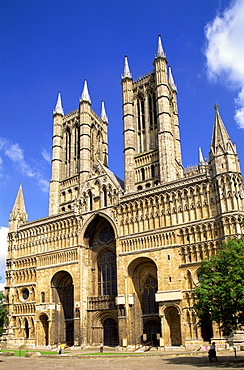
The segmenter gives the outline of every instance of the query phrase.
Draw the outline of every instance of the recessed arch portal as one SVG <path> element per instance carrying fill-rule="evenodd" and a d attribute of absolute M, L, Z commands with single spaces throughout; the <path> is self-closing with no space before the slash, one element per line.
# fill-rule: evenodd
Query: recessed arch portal
<path fill-rule="evenodd" d="M 53 277 L 51 282 L 53 301 L 56 305 L 56 309 L 54 315 L 55 334 L 57 342 L 65 341 L 69 345 L 74 345 L 74 292 L 73 281 L 72 277 L 69 272 L 65 271 L 58 271 Z"/>
<path fill-rule="evenodd" d="M 39 318 L 41 324 L 40 331 L 40 339 L 41 343 L 40 344 L 47 346 L 49 343 L 49 327 L 48 316 L 44 313 L 42 313 Z"/>
<path fill-rule="evenodd" d="M 88 254 L 91 261 L 92 275 L 91 283 L 88 288 L 90 292 L 89 296 L 111 296 L 115 297 L 117 294 L 117 282 L 116 259 L 116 245 L 114 225 L 105 217 L 99 214 L 97 214 L 90 222 L 86 228 L 84 235 L 84 243 L 89 249 Z"/>
<path fill-rule="evenodd" d="M 178 310 L 175 306 L 170 306 L 166 308 L 164 312 L 165 314 L 165 319 L 167 327 L 166 332 L 166 345 L 171 346 L 181 346 L 182 344 L 181 330 L 180 319 L 180 314 Z"/>
<path fill-rule="evenodd" d="M 103 331 L 104 345 L 109 346 L 117 346 L 119 342 L 118 341 L 118 329 L 116 321 L 112 318 L 107 318 L 103 323 Z"/>
<path fill-rule="evenodd" d="M 131 262 L 128 267 L 128 274 L 130 278 L 129 293 L 135 295 L 135 303 L 134 307 L 135 313 L 135 317 L 143 319 L 141 320 L 137 320 L 135 324 L 135 331 L 137 335 L 135 333 L 134 341 L 143 340 L 145 342 L 152 342 L 153 345 L 158 345 L 158 339 L 161 335 L 161 320 L 159 316 L 159 305 L 155 298 L 155 293 L 157 292 L 158 288 L 157 267 L 155 263 L 152 259 L 145 257 L 140 257 Z"/>

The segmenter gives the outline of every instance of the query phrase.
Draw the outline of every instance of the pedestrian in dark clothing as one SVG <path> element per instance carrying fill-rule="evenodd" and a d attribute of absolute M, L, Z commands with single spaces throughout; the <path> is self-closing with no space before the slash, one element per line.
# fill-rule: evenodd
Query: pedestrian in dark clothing
<path fill-rule="evenodd" d="M 210 363 L 211 361 L 212 363 L 212 359 L 215 359 L 215 361 L 218 361 L 217 357 L 216 352 L 215 342 L 213 342 L 212 344 L 211 342 L 210 348 L 208 354 Z"/>

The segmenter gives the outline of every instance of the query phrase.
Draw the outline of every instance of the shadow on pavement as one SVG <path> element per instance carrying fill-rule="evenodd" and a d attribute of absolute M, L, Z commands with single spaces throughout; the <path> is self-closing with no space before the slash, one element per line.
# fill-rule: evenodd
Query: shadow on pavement
<path fill-rule="evenodd" d="M 198 368 L 205 367 L 205 369 L 208 365 L 210 367 L 216 367 L 216 366 L 221 369 L 229 368 L 238 369 L 244 369 L 244 358 L 243 356 L 235 358 L 232 356 L 218 356 L 218 362 L 212 361 L 214 362 L 209 362 L 209 361 L 207 356 L 201 357 L 181 356 L 183 357 L 178 357 L 165 359 L 165 361 L 169 364 L 174 364 L 191 365 L 195 367 L 200 367 Z"/>

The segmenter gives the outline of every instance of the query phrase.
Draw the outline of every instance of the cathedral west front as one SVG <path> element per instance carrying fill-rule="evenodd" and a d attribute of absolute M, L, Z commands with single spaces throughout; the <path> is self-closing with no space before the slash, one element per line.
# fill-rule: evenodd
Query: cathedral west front
<path fill-rule="evenodd" d="M 196 348 L 211 338 L 222 341 L 222 334 L 214 323 L 199 326 L 193 307 L 194 302 L 192 292 L 198 281 L 198 268 L 201 261 L 216 253 L 223 240 L 241 236 L 240 222 L 244 217 L 243 184 L 237 151 L 228 134 L 217 107 L 213 119 L 213 131 L 208 160 L 204 159 L 200 148 L 198 165 L 183 169 L 177 103 L 177 89 L 159 37 L 157 50 L 152 71 L 134 80 L 126 56 L 122 78 L 124 157 L 124 182 L 108 169 L 108 122 L 104 102 L 99 116 L 91 109 L 91 100 L 86 79 L 78 108 L 68 113 L 64 114 L 60 92 L 53 112 L 52 173 L 49 197 L 49 216 L 28 223 L 22 186 L 20 186 L 9 220 L 8 249 L 5 292 L 9 318 L 5 339 L 13 345 L 44 346 L 52 347 L 63 341 L 72 346 L 87 346 L 98 345 L 101 341 L 104 345 L 136 348 L 142 342 L 163 348 L 174 347 Z"/>

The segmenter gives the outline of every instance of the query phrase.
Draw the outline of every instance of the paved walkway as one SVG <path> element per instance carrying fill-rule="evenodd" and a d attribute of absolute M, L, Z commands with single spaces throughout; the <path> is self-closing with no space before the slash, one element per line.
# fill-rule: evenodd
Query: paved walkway
<path fill-rule="evenodd" d="M 78 354 L 85 353 L 91 353 L 96 351 L 87 349 L 85 350 L 76 350 L 64 355 L 43 356 L 35 358 L 14 357 L 14 356 L 9 357 L 0 355 L 0 369 L 9 370 L 51 370 L 55 369 L 70 370 L 82 369 L 91 370 L 95 369 L 100 370 L 106 369 L 107 370 L 160 370 L 208 370 L 211 368 L 218 370 L 223 370 L 244 369 L 244 355 L 239 355 L 235 360 L 233 353 L 224 353 L 218 354 L 219 361 L 210 363 L 208 360 L 207 353 L 167 353 L 159 351 L 155 351 L 144 354 L 133 354 L 120 352 L 122 353 L 118 355 L 112 355 L 114 351 L 111 351 L 111 356 L 96 356 L 95 354 L 90 356 L 83 356 Z"/>

